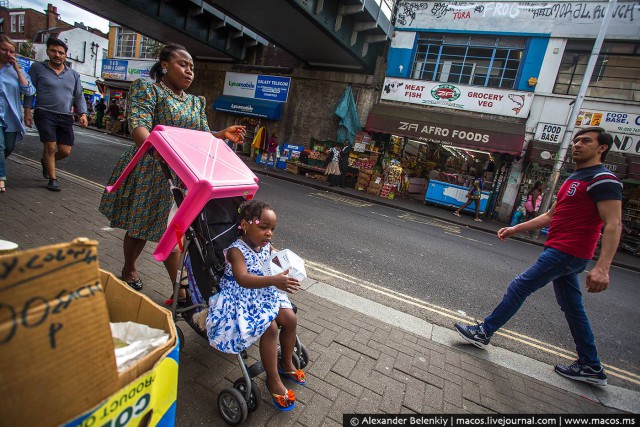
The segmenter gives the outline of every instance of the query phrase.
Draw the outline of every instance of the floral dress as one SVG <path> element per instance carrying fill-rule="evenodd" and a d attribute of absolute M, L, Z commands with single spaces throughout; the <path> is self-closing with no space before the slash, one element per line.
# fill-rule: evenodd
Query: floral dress
<path fill-rule="evenodd" d="M 239 285 L 234 279 L 231 264 L 227 262 L 223 277 L 220 282 L 220 292 L 212 296 L 209 301 L 209 307 L 206 321 L 207 333 L 210 344 L 219 351 L 226 353 L 236 354 L 248 348 L 258 340 L 277 316 L 281 308 L 292 308 L 291 303 L 285 293 L 279 291 L 273 286 L 255 289 L 245 288 Z M 238 248 L 244 256 L 248 272 L 253 275 L 263 276 L 263 265 L 268 262 L 271 254 L 271 247 L 265 247 L 256 252 L 239 238 L 230 247 L 225 250 L 225 255 L 230 248 Z"/>
<path fill-rule="evenodd" d="M 104 192 L 99 209 L 110 221 L 111 227 L 125 229 L 131 237 L 157 242 L 166 230 L 168 215 L 173 201 L 168 183 L 158 162 L 149 153 L 141 159 L 122 185 L 115 193 Z M 205 98 L 184 94 L 180 97 L 161 83 L 155 85 L 139 78 L 132 84 L 130 92 L 130 104 L 128 117 L 130 128 L 145 127 L 150 133 L 157 124 L 210 132 L 207 122 Z M 123 154 L 117 163 L 108 184 L 113 185 L 138 150 L 134 143 Z"/>

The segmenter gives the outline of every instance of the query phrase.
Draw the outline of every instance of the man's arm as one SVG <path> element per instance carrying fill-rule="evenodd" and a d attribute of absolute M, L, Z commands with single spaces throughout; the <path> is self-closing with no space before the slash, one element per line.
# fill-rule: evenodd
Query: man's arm
<path fill-rule="evenodd" d="M 26 126 L 31 128 L 33 125 L 33 119 L 31 109 L 34 99 L 34 95 L 24 97 L 23 105 L 24 109 L 24 122 Z M 38 78 L 38 74 L 36 62 L 31 65 L 28 74 L 34 87 L 35 87 L 37 92 Z"/>
<path fill-rule="evenodd" d="M 76 106 L 78 114 L 80 115 L 80 123 L 82 127 L 86 127 L 88 125 L 87 114 L 87 108 L 86 101 L 84 97 L 83 89 L 79 75 L 76 79 L 76 87 L 74 93 L 75 97 L 74 102 Z"/>
<path fill-rule="evenodd" d="M 555 202 L 550 209 L 545 213 L 534 218 L 528 221 L 518 224 L 512 227 L 506 227 L 502 228 L 497 232 L 497 236 L 503 241 L 512 236 L 518 233 L 544 228 L 545 226 L 549 225 L 553 216 L 556 206 Z"/>
<path fill-rule="evenodd" d="M 612 260 L 616 252 L 620 239 L 622 229 L 621 220 L 621 210 L 622 204 L 620 200 L 604 200 L 596 203 L 599 215 L 604 222 L 604 226 L 601 239 L 601 248 L 599 257 L 597 262 L 593 269 L 587 274 L 586 281 L 587 292 L 596 293 L 601 292 L 607 289 L 609 284 L 609 271 Z"/>

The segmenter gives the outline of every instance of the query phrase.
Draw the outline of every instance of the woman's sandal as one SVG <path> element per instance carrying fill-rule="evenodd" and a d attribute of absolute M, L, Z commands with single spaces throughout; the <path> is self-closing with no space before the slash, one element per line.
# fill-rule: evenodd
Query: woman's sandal
<path fill-rule="evenodd" d="M 143 284 L 140 278 L 136 279 L 133 278 L 126 280 L 123 278 L 121 279 L 129 286 L 133 289 L 137 291 L 141 291 L 143 288 Z"/>
<path fill-rule="evenodd" d="M 278 369 L 278 373 L 284 376 L 297 384 L 302 385 L 306 385 L 306 378 L 305 373 L 301 370 L 303 369 L 299 369 L 295 371 L 284 371 L 283 369 L 279 368 Z"/>
<path fill-rule="evenodd" d="M 273 393 L 271 394 L 274 405 L 277 410 L 285 412 L 290 411 L 295 407 L 295 402 L 296 398 L 294 392 L 290 389 L 288 389 L 285 395 L 280 395 Z"/>

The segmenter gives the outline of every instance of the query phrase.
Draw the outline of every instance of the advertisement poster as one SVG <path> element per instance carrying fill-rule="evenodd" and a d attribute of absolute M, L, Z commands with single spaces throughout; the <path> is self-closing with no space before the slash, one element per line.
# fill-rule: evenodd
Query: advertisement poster
<path fill-rule="evenodd" d="M 127 75 L 127 71 L 128 61 L 124 60 L 104 59 L 102 61 L 102 78 L 108 79 L 121 80 L 126 80 Z"/>
<path fill-rule="evenodd" d="M 226 72 L 223 94 L 225 95 L 249 98 L 286 103 L 292 78 L 288 77 Z"/>
<path fill-rule="evenodd" d="M 581 110 L 576 121 L 576 127 L 586 127 L 595 126 L 604 128 L 608 132 L 631 134 L 640 134 L 640 115 L 621 112 L 609 112 L 590 110 Z"/>
<path fill-rule="evenodd" d="M 385 77 L 381 99 L 408 103 L 492 114 L 511 117 L 527 118 L 533 99 L 533 93 L 484 87 L 470 86 L 466 85 Z"/>

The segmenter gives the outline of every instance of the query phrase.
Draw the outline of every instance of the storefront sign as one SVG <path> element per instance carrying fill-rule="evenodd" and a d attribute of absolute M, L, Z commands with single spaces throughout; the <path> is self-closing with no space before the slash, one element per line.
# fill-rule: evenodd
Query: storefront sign
<path fill-rule="evenodd" d="M 581 110 L 578 116 L 576 123 L 576 127 L 585 127 L 596 126 L 604 128 L 607 132 L 615 132 L 629 134 L 640 134 L 640 115 L 636 114 L 623 113 L 619 112 L 606 112 L 590 110 Z"/>
<path fill-rule="evenodd" d="M 108 79 L 121 80 L 125 80 L 127 76 L 127 69 L 128 61 L 124 60 L 102 59 L 102 78 Z"/>
<path fill-rule="evenodd" d="M 377 111 L 375 107 L 370 113 L 367 121 L 366 130 L 380 132 L 409 137 L 422 141 L 428 141 L 445 145 L 452 145 L 466 147 L 491 152 L 507 153 L 517 155 L 521 153 L 524 140 L 524 125 L 509 124 L 512 128 L 517 127 L 522 133 L 508 133 L 492 130 L 468 128 L 460 125 L 466 123 L 464 118 L 450 114 L 439 113 L 440 119 L 435 119 L 436 115 L 425 113 L 423 121 L 413 118 L 404 118 L 400 116 L 405 109 L 401 107 L 390 107 L 385 106 Z M 384 114 L 385 109 L 391 110 L 393 114 Z M 441 120 L 447 115 L 447 121 Z M 500 125 L 496 125 L 495 129 L 500 129 Z"/>
<path fill-rule="evenodd" d="M 640 155 L 640 135 L 634 135 L 613 133 L 614 145 L 611 151 L 615 151 L 635 155 Z"/>
<path fill-rule="evenodd" d="M 146 80 L 150 80 L 149 73 L 155 61 L 151 60 L 125 60 L 103 59 L 102 62 L 102 78 L 107 79 L 133 81 L 142 78 Z"/>
<path fill-rule="evenodd" d="M 566 127 L 566 126 L 552 124 L 546 123 L 538 123 L 535 134 L 535 139 L 541 141 L 556 143 L 561 143 Z"/>
<path fill-rule="evenodd" d="M 423 105 L 493 114 L 505 116 L 527 118 L 533 99 L 533 94 L 528 92 L 520 92 L 501 89 L 417 80 L 402 79 L 386 77 L 383 87 L 381 99 Z"/>
<path fill-rule="evenodd" d="M 291 81 L 290 77 L 249 74 L 241 73 L 227 72 L 225 78 L 225 84 L 223 92 L 224 95 L 258 99 L 276 102 L 286 102 L 287 100 Z"/>
<path fill-rule="evenodd" d="M 557 161 L 559 154 L 558 152 L 559 148 L 558 144 L 535 140 L 530 142 L 526 157 L 527 162 L 537 163 L 542 165 L 553 166 Z M 620 178 L 624 177 L 627 171 L 627 160 L 622 154 L 615 152 L 611 152 L 607 154 L 604 165 Z M 572 154 L 571 149 L 568 149 L 564 163 L 567 170 L 575 170 L 575 163 L 572 158 Z"/>

